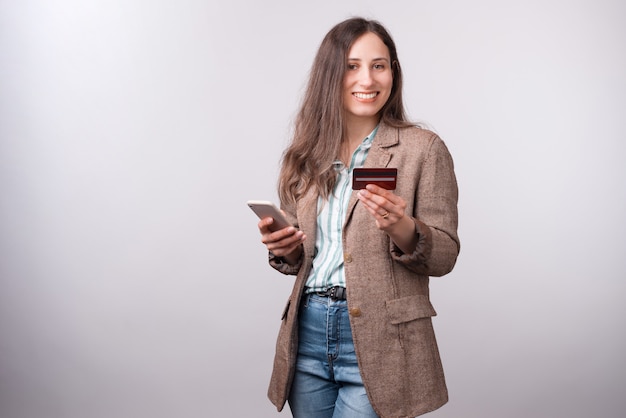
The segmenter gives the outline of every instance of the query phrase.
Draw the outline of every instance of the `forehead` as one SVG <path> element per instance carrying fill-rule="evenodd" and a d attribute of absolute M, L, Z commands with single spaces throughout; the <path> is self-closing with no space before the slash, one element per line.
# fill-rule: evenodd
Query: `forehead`
<path fill-rule="evenodd" d="M 389 60 L 389 50 L 380 37 L 376 34 L 371 32 L 367 32 L 356 39 L 348 51 L 348 59 L 385 59 Z"/>

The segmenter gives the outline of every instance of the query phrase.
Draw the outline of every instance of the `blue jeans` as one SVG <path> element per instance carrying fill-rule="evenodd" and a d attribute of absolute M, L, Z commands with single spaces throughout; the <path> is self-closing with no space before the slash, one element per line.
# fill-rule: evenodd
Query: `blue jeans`
<path fill-rule="evenodd" d="M 374 418 L 378 417 L 369 403 L 358 367 L 349 320 L 347 302 L 311 294 L 304 296 L 299 315 L 299 343 L 295 374 L 289 397 L 289 405 L 294 418 Z"/>

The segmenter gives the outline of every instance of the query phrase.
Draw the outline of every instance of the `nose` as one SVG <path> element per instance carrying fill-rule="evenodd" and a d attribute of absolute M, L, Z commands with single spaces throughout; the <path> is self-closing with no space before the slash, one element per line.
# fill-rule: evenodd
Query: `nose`
<path fill-rule="evenodd" d="M 359 76 L 359 83 L 364 87 L 368 87 L 372 85 L 373 81 L 372 72 L 371 74 L 371 69 L 365 67 L 361 69 Z"/>

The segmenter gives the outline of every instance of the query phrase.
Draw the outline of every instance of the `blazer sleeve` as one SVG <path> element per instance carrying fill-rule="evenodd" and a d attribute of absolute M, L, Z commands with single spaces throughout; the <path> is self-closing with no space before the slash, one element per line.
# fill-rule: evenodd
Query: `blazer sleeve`
<path fill-rule="evenodd" d="M 271 267 L 283 274 L 288 275 L 297 275 L 301 268 L 304 256 L 304 250 L 302 253 L 298 262 L 294 265 L 288 264 L 283 257 L 279 257 L 275 255 L 270 251 L 268 253 L 268 261 Z M 297 219 L 295 206 L 293 207 L 281 204 L 281 208 L 285 213 L 288 221 L 297 228 L 299 227 Z"/>
<path fill-rule="evenodd" d="M 460 249 L 460 243 L 457 232 L 458 222 L 458 190 L 452 157 L 443 141 L 436 135 L 429 148 L 421 169 L 414 205 L 414 220 L 418 243 L 414 252 L 410 254 L 406 254 L 393 244 L 391 249 L 392 257 L 414 272 L 431 276 L 443 276 L 452 270 L 456 262 Z"/>

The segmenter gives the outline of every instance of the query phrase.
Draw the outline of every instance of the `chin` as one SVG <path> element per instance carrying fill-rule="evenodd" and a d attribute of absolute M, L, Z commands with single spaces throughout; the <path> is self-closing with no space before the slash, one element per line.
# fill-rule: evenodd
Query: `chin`
<path fill-rule="evenodd" d="M 352 114 L 353 116 L 361 118 L 369 118 L 376 117 L 380 116 L 381 109 L 377 109 L 377 110 L 368 111 L 354 112 Z"/>

